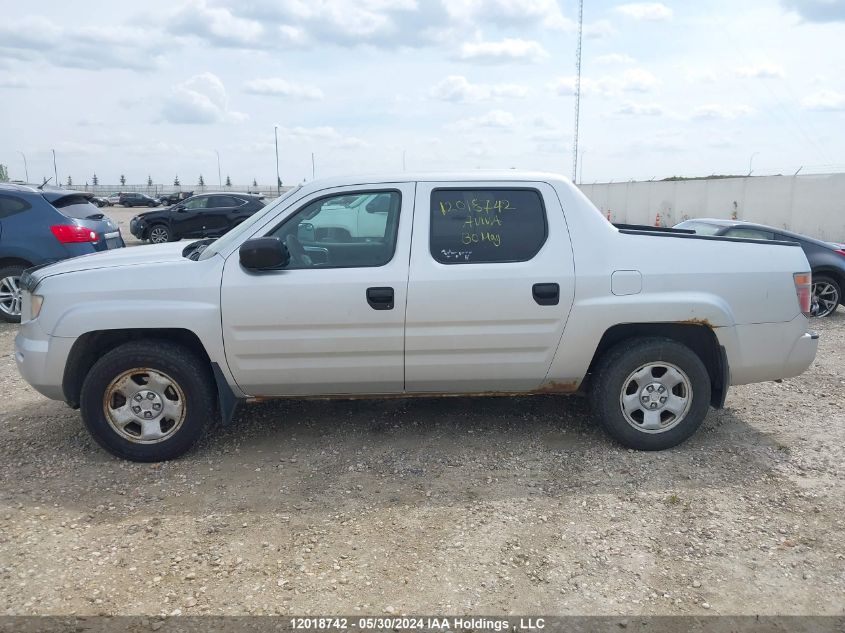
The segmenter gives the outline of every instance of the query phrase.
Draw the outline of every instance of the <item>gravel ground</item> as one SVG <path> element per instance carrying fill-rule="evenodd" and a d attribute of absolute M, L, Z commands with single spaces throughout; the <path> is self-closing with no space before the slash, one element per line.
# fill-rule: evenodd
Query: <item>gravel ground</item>
<path fill-rule="evenodd" d="M 233 427 L 216 430 L 185 458 L 166 464 L 142 465 L 116 460 L 100 450 L 84 431 L 78 413 L 38 395 L 18 376 L 13 357 L 14 326 L 0 326 L 0 384 L 6 395 L 0 416 L 0 595 L 4 614 L 372 614 L 395 613 L 478 614 L 845 614 L 845 412 L 845 311 L 813 325 L 823 334 L 818 359 L 806 374 L 794 379 L 732 389 L 725 411 L 711 412 L 698 435 L 679 448 L 657 454 L 622 450 L 592 424 L 585 400 L 547 396 L 526 398 L 264 403 L 247 408 Z"/>

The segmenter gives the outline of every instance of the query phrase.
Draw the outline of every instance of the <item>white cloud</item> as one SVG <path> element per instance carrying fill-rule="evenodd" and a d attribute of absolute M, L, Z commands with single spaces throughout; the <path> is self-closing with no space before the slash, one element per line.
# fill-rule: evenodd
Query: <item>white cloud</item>
<path fill-rule="evenodd" d="M 656 2 L 645 2 L 641 3 L 630 3 L 620 5 L 614 8 L 618 13 L 637 20 L 662 20 L 671 18 L 673 15 L 673 10 L 664 4 Z"/>
<path fill-rule="evenodd" d="M 244 84 L 244 90 L 249 93 L 259 95 L 277 96 L 286 97 L 303 100 L 320 100 L 325 97 L 321 89 L 312 85 L 292 83 L 282 78 L 259 78 L 248 81 Z"/>
<path fill-rule="evenodd" d="M 514 115 L 509 112 L 501 110 L 491 110 L 485 114 L 460 120 L 455 123 L 455 127 L 462 128 L 474 128 L 481 127 L 506 129 L 514 126 L 516 122 Z"/>
<path fill-rule="evenodd" d="M 784 73 L 781 67 L 768 63 L 738 67 L 736 71 L 737 76 L 744 78 L 780 78 L 784 77 Z"/>
<path fill-rule="evenodd" d="M 612 53 L 610 54 L 601 55 L 595 58 L 594 63 L 602 65 L 622 65 L 635 63 L 635 59 L 626 54 Z"/>
<path fill-rule="evenodd" d="M 473 84 L 463 76 L 455 75 L 450 75 L 433 87 L 429 93 L 432 98 L 446 101 L 459 102 L 473 102 L 498 98 L 525 98 L 528 93 L 527 87 L 517 84 Z"/>
<path fill-rule="evenodd" d="M 709 68 L 695 67 L 685 67 L 683 70 L 684 77 L 688 83 L 715 83 L 718 79 L 717 73 L 713 70 Z"/>
<path fill-rule="evenodd" d="M 812 22 L 840 22 L 845 21 L 845 4 L 837 0 L 781 0 L 782 4 L 788 9 L 795 11 L 803 18 Z"/>
<path fill-rule="evenodd" d="M 825 111 L 841 111 L 845 110 L 845 93 L 825 89 L 807 96 L 801 102 L 802 107 L 810 110 Z"/>
<path fill-rule="evenodd" d="M 29 61 L 39 61 L 56 66 L 101 71 L 105 69 L 124 68 L 142 71 L 149 70 L 159 65 L 162 56 L 158 49 L 162 40 L 160 33 L 146 29 L 116 25 L 90 25 L 87 21 L 85 26 L 61 26 L 44 17 L 30 15 L 0 23 L 0 50 L 4 56 Z"/>
<path fill-rule="evenodd" d="M 610 96 L 628 92 L 647 92 L 661 83 L 651 72 L 641 68 L 635 68 L 624 71 L 621 75 L 606 76 L 596 79 L 581 77 L 581 91 L 582 95 L 598 94 Z M 575 76 L 566 76 L 558 79 L 550 85 L 560 95 L 573 95 L 575 91 Z"/>
<path fill-rule="evenodd" d="M 338 148 L 358 148 L 367 146 L 366 142 L 356 137 L 343 135 L 332 126 L 322 126 L 310 127 L 296 126 L 292 127 L 278 126 L 278 135 L 281 140 L 310 145 L 320 142 L 325 143 Z"/>
<path fill-rule="evenodd" d="M 468 42 L 463 44 L 460 49 L 459 56 L 461 60 L 483 63 L 505 63 L 509 62 L 524 63 L 535 63 L 546 59 L 550 54 L 536 41 L 513 38 L 507 38 L 500 41 L 488 41 Z"/>
<path fill-rule="evenodd" d="M 223 7 L 210 7 L 205 0 L 188 0 L 168 21 L 168 27 L 171 33 L 178 35 L 191 35 L 202 38 L 219 46 L 226 46 L 252 48 L 258 47 L 266 31 L 260 22 L 235 16 L 230 9 Z"/>
<path fill-rule="evenodd" d="M 664 108 L 658 104 L 654 103 L 639 103 L 628 101 L 622 104 L 617 108 L 616 113 L 621 115 L 636 116 L 662 116 L 665 112 Z"/>
<path fill-rule="evenodd" d="M 25 88 L 31 85 L 29 81 L 21 77 L 13 75 L 8 75 L 0 74 L 0 88 Z"/>
<path fill-rule="evenodd" d="M 754 109 L 746 105 L 707 104 L 696 107 L 692 113 L 692 118 L 697 119 L 734 119 L 754 113 Z"/>
<path fill-rule="evenodd" d="M 229 110 L 227 93 L 221 80 L 211 72 L 204 72 L 191 78 L 175 87 L 165 100 L 161 114 L 161 119 L 167 122 L 181 124 L 207 124 L 227 122 L 239 122 L 249 118 L 245 114 Z"/>

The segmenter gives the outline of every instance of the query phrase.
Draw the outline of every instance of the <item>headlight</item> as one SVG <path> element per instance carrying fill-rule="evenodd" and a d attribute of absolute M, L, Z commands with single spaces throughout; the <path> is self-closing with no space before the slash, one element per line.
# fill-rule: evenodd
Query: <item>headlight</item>
<path fill-rule="evenodd" d="M 31 320 L 36 319 L 39 315 L 43 304 L 44 296 L 32 294 L 30 298 L 30 306 Z"/>

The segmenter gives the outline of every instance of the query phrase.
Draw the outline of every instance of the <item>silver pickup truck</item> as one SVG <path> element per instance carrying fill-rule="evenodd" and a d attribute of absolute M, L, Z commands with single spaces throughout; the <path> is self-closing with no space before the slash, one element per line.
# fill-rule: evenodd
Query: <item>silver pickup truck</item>
<path fill-rule="evenodd" d="M 811 282 L 806 256 L 797 244 L 694 235 L 690 231 L 611 225 L 569 181 L 552 174 L 510 171 L 392 175 L 315 181 L 291 191 L 217 240 L 140 247 L 82 257 L 28 271 L 24 276 L 23 322 L 16 340 L 16 360 L 23 377 L 44 395 L 80 409 L 85 426 L 102 446 L 118 456 L 139 461 L 167 460 L 185 453 L 215 419 L 229 424 L 241 403 L 260 398 L 334 398 L 589 393 L 596 418 L 614 438 L 628 447 L 653 451 L 677 445 L 695 432 L 711 406 L 723 407 L 729 386 L 796 376 L 806 370 L 815 357 L 818 336 L 808 330 Z"/>

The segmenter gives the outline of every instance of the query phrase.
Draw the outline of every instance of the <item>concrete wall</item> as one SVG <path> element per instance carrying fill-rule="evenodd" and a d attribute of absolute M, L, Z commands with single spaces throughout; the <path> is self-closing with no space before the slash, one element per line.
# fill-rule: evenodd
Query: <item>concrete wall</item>
<path fill-rule="evenodd" d="M 829 241 L 845 242 L 845 174 L 827 174 L 823 175 L 775 176 L 702 180 L 581 184 L 582 191 L 606 216 L 609 211 L 612 222 L 653 225 L 659 212 L 662 226 L 671 226 L 683 220 L 697 217 L 730 218 L 760 223 L 787 229 Z"/>

